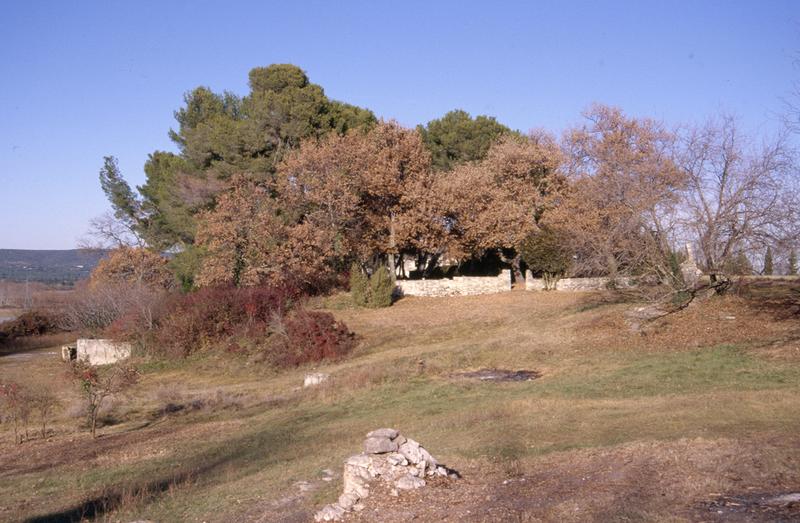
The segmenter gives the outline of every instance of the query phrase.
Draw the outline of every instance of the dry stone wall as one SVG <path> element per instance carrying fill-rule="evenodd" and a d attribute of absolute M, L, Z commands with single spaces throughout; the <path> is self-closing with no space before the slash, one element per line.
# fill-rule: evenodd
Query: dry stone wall
<path fill-rule="evenodd" d="M 489 294 L 511 291 L 511 277 L 510 270 L 503 270 L 497 277 L 455 277 L 451 279 L 405 280 L 397 280 L 395 293 L 402 296 L 419 296 L 434 297 L 476 295 Z"/>
<path fill-rule="evenodd" d="M 563 278 L 557 281 L 555 290 L 562 291 L 587 291 L 602 290 L 608 288 L 611 279 L 606 277 L 598 277 L 594 278 Z M 526 275 L 526 290 L 535 291 L 541 291 L 545 289 L 544 280 L 533 277 L 529 271 Z M 621 277 L 615 280 L 616 287 L 629 288 L 635 286 L 633 278 Z"/>

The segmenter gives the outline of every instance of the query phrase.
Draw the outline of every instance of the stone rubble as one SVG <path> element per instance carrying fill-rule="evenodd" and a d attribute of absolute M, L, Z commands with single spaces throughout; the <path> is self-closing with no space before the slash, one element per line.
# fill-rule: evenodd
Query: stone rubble
<path fill-rule="evenodd" d="M 370 481 L 378 480 L 391 484 L 393 496 L 400 490 L 411 490 L 424 487 L 426 483 L 425 479 L 437 476 L 456 478 L 457 476 L 439 463 L 428 451 L 417 442 L 404 436 L 394 429 L 388 428 L 381 428 L 368 433 L 364 442 L 364 453 L 352 456 L 345 461 L 343 475 L 343 491 L 337 501 L 322 508 L 315 516 L 315 521 L 338 521 L 349 511 L 363 511 L 364 505 L 360 502 L 369 496 Z"/>

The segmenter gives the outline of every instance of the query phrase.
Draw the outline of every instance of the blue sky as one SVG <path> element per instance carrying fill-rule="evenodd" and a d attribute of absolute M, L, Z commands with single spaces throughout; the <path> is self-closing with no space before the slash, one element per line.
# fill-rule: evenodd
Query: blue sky
<path fill-rule="evenodd" d="M 800 78 L 800 69 L 792 64 L 800 54 L 800 1 L 737 1 L 437 2 L 240 2 L 4 1 L 0 25 L 0 248 L 72 248 L 86 231 L 88 220 L 108 209 L 96 178 L 104 155 L 117 155 L 124 174 L 134 185 L 144 182 L 142 167 L 149 151 L 174 149 L 166 135 L 185 92 L 198 85 L 245 94 L 248 71 L 255 66 L 289 62 L 299 65 L 334 98 L 370 108 L 380 115 L 410 126 L 425 122 L 455 108 L 493 116 L 517 130 L 543 127 L 558 132 L 580 120 L 580 112 L 594 101 L 617 105 L 632 115 L 657 117 L 671 123 L 698 121 L 721 110 L 733 111 L 751 133 L 773 133 L 783 98 Z"/>

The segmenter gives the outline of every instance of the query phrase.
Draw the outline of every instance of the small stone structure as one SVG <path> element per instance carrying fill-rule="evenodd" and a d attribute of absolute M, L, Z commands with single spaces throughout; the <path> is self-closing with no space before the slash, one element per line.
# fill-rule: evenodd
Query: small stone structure
<path fill-rule="evenodd" d="M 562 291 L 591 291 L 607 289 L 611 283 L 611 279 L 607 277 L 597 277 L 593 278 L 562 278 L 557 281 L 555 290 Z M 545 289 L 544 280 L 533 277 L 531 272 L 526 272 L 526 290 L 535 291 L 541 291 Z M 619 288 L 629 288 L 634 287 L 636 283 L 633 278 L 625 277 L 619 277 L 614 280 L 614 284 Z"/>
<path fill-rule="evenodd" d="M 327 381 L 330 377 L 330 375 L 325 373 L 310 373 L 305 375 L 303 387 L 309 387 L 319 385 Z"/>
<path fill-rule="evenodd" d="M 432 297 L 455 296 L 490 294 L 502 292 L 511 291 L 511 275 L 510 270 L 502 270 L 498 276 L 480 277 L 470 276 L 436 279 L 410 280 L 397 280 L 395 293 L 400 296 L 419 296 Z"/>
<path fill-rule="evenodd" d="M 349 511 L 361 511 L 364 507 L 360 501 L 369 496 L 370 482 L 380 480 L 389 483 L 392 487 L 392 494 L 396 495 L 398 490 L 409 490 L 425 487 L 426 479 L 434 476 L 457 478 L 457 474 L 444 467 L 417 442 L 404 436 L 394 429 L 388 428 L 381 428 L 367 434 L 364 444 L 364 453 L 352 456 L 345 461 L 343 476 L 343 492 L 336 503 L 327 505 L 315 515 L 315 521 L 338 521 Z"/>
<path fill-rule="evenodd" d="M 61 354 L 62 360 L 67 361 L 71 361 L 77 359 L 77 344 L 68 344 L 61 347 Z"/>
<path fill-rule="evenodd" d="M 120 342 L 108 339 L 78 339 L 76 343 L 62 346 L 61 356 L 64 361 L 77 360 L 85 361 L 91 365 L 104 365 L 111 364 L 131 356 L 132 347 L 130 343 L 126 342 Z"/>

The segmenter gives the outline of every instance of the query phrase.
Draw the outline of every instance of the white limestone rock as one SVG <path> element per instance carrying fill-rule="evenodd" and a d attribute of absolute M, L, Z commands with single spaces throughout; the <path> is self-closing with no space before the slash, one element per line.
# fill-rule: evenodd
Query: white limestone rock
<path fill-rule="evenodd" d="M 316 522 L 327 521 L 339 521 L 345 514 L 345 509 L 335 503 L 324 506 L 325 507 L 315 514 L 315 518 L 314 518 Z"/>
<path fill-rule="evenodd" d="M 368 437 L 364 443 L 365 453 L 370 454 L 380 454 L 398 451 L 398 444 L 390 439 L 385 437 Z"/>
<path fill-rule="evenodd" d="M 344 509 L 347 510 L 351 508 L 358 502 L 360 498 L 356 493 L 352 492 L 349 492 L 341 494 L 338 500 L 338 505 Z"/>
<path fill-rule="evenodd" d="M 425 480 L 408 474 L 408 475 L 403 476 L 395 482 L 396 488 L 402 490 L 411 490 L 419 488 L 424 487 L 426 484 Z"/>
<path fill-rule="evenodd" d="M 370 432 L 365 436 L 368 438 L 387 438 L 391 440 L 395 439 L 399 434 L 397 430 L 390 428 L 380 428 Z"/>

